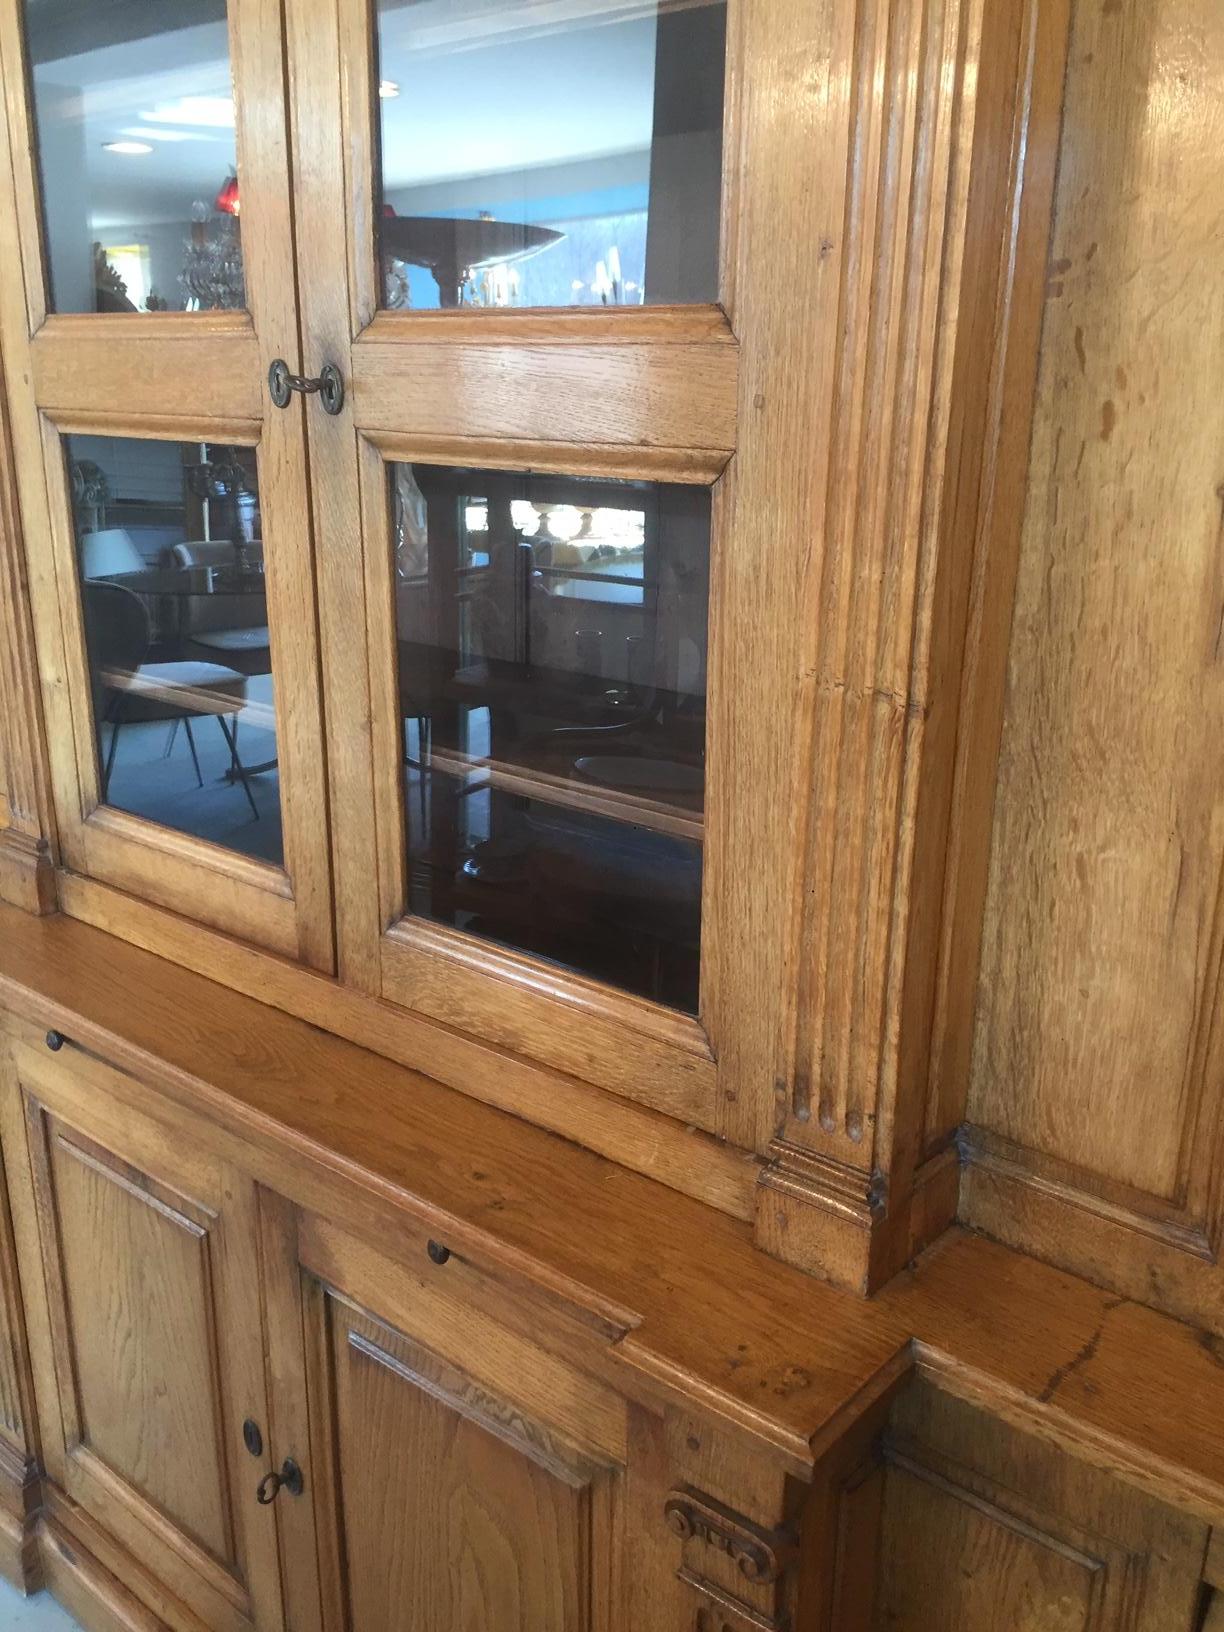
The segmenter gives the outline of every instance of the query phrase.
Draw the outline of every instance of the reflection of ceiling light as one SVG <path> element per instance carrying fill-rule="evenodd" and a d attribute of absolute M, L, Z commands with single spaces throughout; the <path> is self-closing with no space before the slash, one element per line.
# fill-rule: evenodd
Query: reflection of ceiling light
<path fill-rule="evenodd" d="M 378 95 L 382 98 L 387 99 L 398 97 L 400 93 L 400 87 L 398 83 L 389 79 L 380 80 Z"/>
<path fill-rule="evenodd" d="M 153 110 L 141 112 L 140 117 L 144 122 L 212 128 L 232 128 L 236 122 L 233 98 L 217 96 L 185 96 L 171 102 L 160 104 Z"/>
<path fill-rule="evenodd" d="M 174 142 L 209 140 L 198 133 L 171 129 L 135 127 L 124 130 L 121 134 L 126 138 L 134 138 L 142 141 L 176 143 Z"/>
<path fill-rule="evenodd" d="M 109 152 L 128 156 L 147 155 L 153 153 L 153 148 L 148 143 L 130 140 L 119 140 L 102 144 L 104 149 Z"/>

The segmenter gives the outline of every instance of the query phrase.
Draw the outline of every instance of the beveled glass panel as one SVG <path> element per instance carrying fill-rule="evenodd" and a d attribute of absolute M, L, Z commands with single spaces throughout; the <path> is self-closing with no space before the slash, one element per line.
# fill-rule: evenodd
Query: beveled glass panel
<path fill-rule="evenodd" d="M 225 0 L 180 0 L 162 4 L 133 0 L 23 0 L 52 308 L 62 313 L 211 309 L 243 306 L 245 300 L 238 212 L 234 99 Z"/>
<path fill-rule="evenodd" d="M 75 435 L 66 438 L 102 803 L 257 858 L 283 863 L 276 739 L 256 452 L 248 447 Z"/>
<path fill-rule="evenodd" d="M 697 1009 L 700 952 L 710 515 L 710 494 L 705 488 L 400 464 L 392 467 L 398 662 L 410 911 L 691 1013 Z"/>
<path fill-rule="evenodd" d="M 717 301 L 726 4 L 661 0 L 581 0 L 558 9 L 515 0 L 377 0 L 381 140 L 380 255 L 384 304 L 393 307 L 532 307 L 629 305 Z"/>

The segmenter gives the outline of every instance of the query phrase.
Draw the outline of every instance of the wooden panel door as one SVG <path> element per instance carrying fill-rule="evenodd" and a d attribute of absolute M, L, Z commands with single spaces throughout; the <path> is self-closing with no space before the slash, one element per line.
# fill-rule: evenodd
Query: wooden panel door
<path fill-rule="evenodd" d="M 184 1126 L 164 1127 L 107 1098 L 108 1069 L 74 1055 L 54 1056 L 17 1043 L 4 1096 L 5 1145 L 25 1274 L 44 1458 L 50 1476 L 177 1599 L 218 1632 L 281 1626 L 274 1519 L 255 1497 L 267 1461 L 254 1458 L 244 1443 L 244 1421 L 266 1424 L 253 1185 L 207 1155 Z"/>
<path fill-rule="evenodd" d="M 279 1499 L 291 1622 L 325 1632 L 416 1632 L 423 1627 L 462 1627 L 467 1632 L 612 1632 L 620 1538 L 617 1497 L 626 1430 L 623 1402 L 549 1352 L 545 1331 L 538 1346 L 467 1299 L 472 1287 L 426 1259 L 421 1273 L 391 1262 L 338 1229 L 265 1196 L 265 1257 L 275 1390 L 272 1408 L 277 1455 L 291 1454 L 305 1468 L 308 1502 Z"/>
<path fill-rule="evenodd" d="M 7 0 L 0 9 L 0 65 L 4 86 L 0 322 L 62 862 L 74 872 L 323 969 L 334 964 L 302 398 L 279 411 L 269 398 L 268 371 L 278 357 L 297 372 L 298 344 L 280 7 L 275 0 L 195 0 L 187 8 L 89 7 Z"/>

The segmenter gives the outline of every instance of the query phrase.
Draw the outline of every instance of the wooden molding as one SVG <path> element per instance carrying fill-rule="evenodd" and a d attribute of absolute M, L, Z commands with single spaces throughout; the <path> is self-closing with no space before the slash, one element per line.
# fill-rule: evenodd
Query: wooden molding
<path fill-rule="evenodd" d="M 34 912 L 54 911 L 54 885 L 49 876 L 53 830 L 48 768 L 45 754 L 38 668 L 29 608 L 6 390 L 0 393 L 0 898 Z M 5 371 L 0 353 L 0 384 L 4 383 Z"/>
<path fill-rule="evenodd" d="M 1024 1249 L 1125 1296 L 1154 1306 L 1224 1338 L 1224 1277 L 1215 1245 L 1203 1223 L 1160 1204 L 1155 1198 L 1122 1192 L 1088 1175 L 1043 1160 L 1036 1152 L 1013 1148 L 972 1127 L 964 1137 L 967 1161 L 961 1172 L 959 1218 L 968 1225 L 1014 1247 Z"/>
<path fill-rule="evenodd" d="M 36 1542 L 35 1527 L 41 1500 L 41 1481 L 36 1463 L 6 1440 L 0 1438 L 0 1574 L 21 1592 L 36 1591 L 43 1583 Z"/>
<path fill-rule="evenodd" d="M 0 828 L 0 899 L 31 913 L 44 914 L 57 911 L 56 877 L 47 841 L 28 833 L 17 827 Z"/>
<path fill-rule="evenodd" d="M 779 1139 L 770 1146 L 771 1160 L 761 1171 L 757 1186 L 754 1234 L 757 1244 L 778 1258 L 866 1297 L 946 1229 L 957 1203 L 959 1172 L 957 1152 L 951 1145 L 918 1169 L 900 1203 L 890 1206 L 884 1174 L 869 1174 Z"/>
<path fill-rule="evenodd" d="M 803 836 L 790 892 L 791 964 L 798 972 L 770 1167 L 763 1178 L 757 1232 L 763 1246 L 842 1284 L 873 1291 L 954 1217 L 955 1184 L 918 1178 L 933 1158 L 945 1162 L 966 1086 L 947 1096 L 934 1073 L 932 1041 L 948 976 L 937 957 L 941 938 L 954 942 L 982 900 L 956 894 L 955 869 L 989 842 L 989 812 L 953 804 L 967 753 L 980 753 L 989 780 L 996 748 L 960 740 L 962 676 L 975 664 L 1002 668 L 1004 650 L 974 643 L 969 596 L 998 432 L 997 381 L 1006 357 L 1004 313 L 1015 280 L 1015 201 L 1022 189 L 1033 82 L 1040 61 L 1031 48 L 1037 0 L 987 6 L 915 0 L 900 6 L 858 5 L 847 50 L 851 86 L 840 279 L 839 342 L 833 375 L 823 534 L 810 552 L 799 598 L 808 611 L 798 732 L 795 819 Z M 959 849 L 948 849 L 955 813 Z"/>

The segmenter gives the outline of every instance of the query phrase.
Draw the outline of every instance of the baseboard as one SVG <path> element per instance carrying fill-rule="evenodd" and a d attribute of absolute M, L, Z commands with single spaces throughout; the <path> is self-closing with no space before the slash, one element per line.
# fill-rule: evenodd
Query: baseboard
<path fill-rule="evenodd" d="M 34 1531 L 42 1581 L 53 1597 L 89 1632 L 210 1632 L 194 1613 L 179 1602 L 120 1544 L 54 1485 L 44 1481 L 43 1506 Z"/>
<path fill-rule="evenodd" d="M 1224 1271 L 1201 1234 L 1128 1211 L 990 1153 L 969 1148 L 961 1173 L 958 1221 L 1005 1244 L 1108 1289 L 1224 1338 Z"/>
<path fill-rule="evenodd" d="M 958 1155 L 951 1146 L 918 1170 L 906 1192 L 890 1195 L 867 1174 L 776 1139 L 758 1184 L 754 1239 L 764 1251 L 822 1280 L 865 1297 L 874 1294 L 951 1225 L 955 1215 L 958 1191 Z"/>
<path fill-rule="evenodd" d="M 39 916 L 57 911 L 56 876 L 45 841 L 36 839 L 15 827 L 0 828 L 0 899 L 25 911 Z"/>
<path fill-rule="evenodd" d="M 0 1438 L 0 1575 L 21 1592 L 28 1593 L 38 1590 L 42 1582 L 35 1532 L 40 1498 L 40 1480 L 35 1465 L 6 1440 Z"/>

